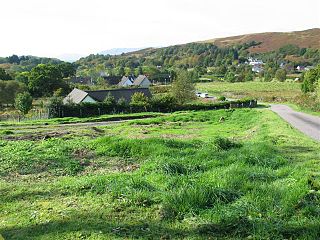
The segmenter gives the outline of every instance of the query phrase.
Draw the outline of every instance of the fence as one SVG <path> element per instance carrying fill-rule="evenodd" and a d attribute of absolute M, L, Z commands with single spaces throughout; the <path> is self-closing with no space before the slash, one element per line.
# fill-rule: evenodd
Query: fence
<path fill-rule="evenodd" d="M 48 119 L 49 117 L 48 111 L 46 110 L 32 110 L 27 114 L 29 115 L 24 116 L 20 114 L 16 113 L 12 113 L 4 114 L 0 115 L 0 121 L 20 122 L 24 121 L 35 120 Z"/>

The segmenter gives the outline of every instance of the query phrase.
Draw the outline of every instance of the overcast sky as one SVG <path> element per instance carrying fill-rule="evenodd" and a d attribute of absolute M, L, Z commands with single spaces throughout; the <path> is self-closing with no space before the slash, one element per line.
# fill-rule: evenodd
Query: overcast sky
<path fill-rule="evenodd" d="M 1 29 L 1 39 L 0 56 L 7 56 L 12 54 L 46 56 L 55 57 L 65 53 L 89 54 L 112 48 L 163 46 L 227 36 L 258 32 L 275 31 L 285 31 L 302 30 L 311 28 L 320 27 L 320 0 L 222 0 L 218 1 L 210 0 L 1 0 L 1 11 L 0 15 Z"/>

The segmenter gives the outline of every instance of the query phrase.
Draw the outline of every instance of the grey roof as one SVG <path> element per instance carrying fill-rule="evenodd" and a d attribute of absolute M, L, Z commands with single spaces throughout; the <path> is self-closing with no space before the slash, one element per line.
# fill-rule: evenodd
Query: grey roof
<path fill-rule="evenodd" d="M 141 92 L 147 97 L 152 97 L 151 93 L 148 88 L 132 88 L 128 89 L 124 88 L 118 89 L 105 90 L 85 91 L 80 90 L 75 88 L 70 92 L 66 98 L 64 98 L 63 103 L 66 104 L 70 102 L 77 104 L 81 103 L 85 98 L 85 97 L 89 96 L 98 102 L 103 102 L 109 94 L 115 98 L 116 102 L 117 101 L 122 98 L 129 102 L 134 93 Z"/>
<path fill-rule="evenodd" d="M 95 100 L 101 102 L 103 102 L 109 94 L 114 97 L 116 101 L 117 101 L 122 98 L 123 98 L 128 102 L 130 102 L 132 95 L 137 92 L 143 92 L 146 97 L 150 97 L 152 96 L 148 88 L 133 88 L 127 89 L 124 88 L 120 89 L 103 90 L 91 91 L 86 91 L 90 97 L 91 97 Z"/>
<path fill-rule="evenodd" d="M 124 76 L 123 76 L 121 80 L 118 84 L 119 86 L 123 86 L 127 80 L 130 80 L 133 84 L 134 80 L 133 77 L 129 76 L 130 77 Z"/>
<path fill-rule="evenodd" d="M 74 77 L 70 79 L 70 82 L 76 84 L 92 85 L 92 81 L 90 77 Z"/>
<path fill-rule="evenodd" d="M 81 102 L 88 94 L 88 93 L 79 89 L 75 88 L 63 99 L 63 103 L 66 104 L 71 102 L 77 104 L 81 103 Z"/>
<path fill-rule="evenodd" d="M 146 78 L 148 81 L 149 81 L 147 77 L 144 75 L 140 75 L 134 80 L 133 85 L 139 86 Z"/>

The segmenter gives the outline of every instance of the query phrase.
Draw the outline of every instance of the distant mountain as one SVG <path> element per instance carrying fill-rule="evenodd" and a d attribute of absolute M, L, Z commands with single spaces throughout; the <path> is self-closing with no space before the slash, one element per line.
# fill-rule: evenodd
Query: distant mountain
<path fill-rule="evenodd" d="M 106 55 L 120 55 L 124 53 L 134 52 L 140 50 L 144 48 L 111 48 L 113 49 L 109 49 L 104 51 L 99 52 L 99 54 Z"/>
<path fill-rule="evenodd" d="M 62 54 L 58 56 L 57 57 L 57 58 L 63 61 L 70 62 L 74 62 L 80 59 L 80 58 L 85 56 L 86 55 L 76 54 Z"/>
<path fill-rule="evenodd" d="M 314 28 L 307 30 L 302 31 L 284 32 L 272 32 L 249 34 L 229 37 L 223 38 L 219 38 L 202 41 L 200 42 L 205 43 L 212 43 L 220 47 L 225 47 L 234 45 L 239 44 L 248 43 L 253 41 L 262 43 L 258 45 L 252 47 L 248 50 L 253 53 L 259 53 L 268 52 L 272 51 L 277 50 L 283 46 L 290 44 L 299 46 L 301 48 L 311 48 L 320 49 L 320 28 Z"/>

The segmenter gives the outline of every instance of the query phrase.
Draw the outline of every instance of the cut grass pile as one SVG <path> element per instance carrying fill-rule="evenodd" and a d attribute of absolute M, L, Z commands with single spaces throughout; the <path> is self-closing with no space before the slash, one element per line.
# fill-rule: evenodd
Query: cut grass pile
<path fill-rule="evenodd" d="M 189 112 L 180 112 L 165 116 L 160 116 L 150 119 L 134 120 L 100 128 L 104 134 L 96 138 L 86 137 L 64 137 L 38 141 L 0 141 L 0 233 L 6 239 L 180 239 L 206 239 L 210 238 L 237 239 L 245 238 L 254 239 L 320 239 L 320 188 L 319 175 L 320 146 L 290 127 L 273 113 L 265 109 L 239 109 L 232 111 L 228 110 Z"/>

